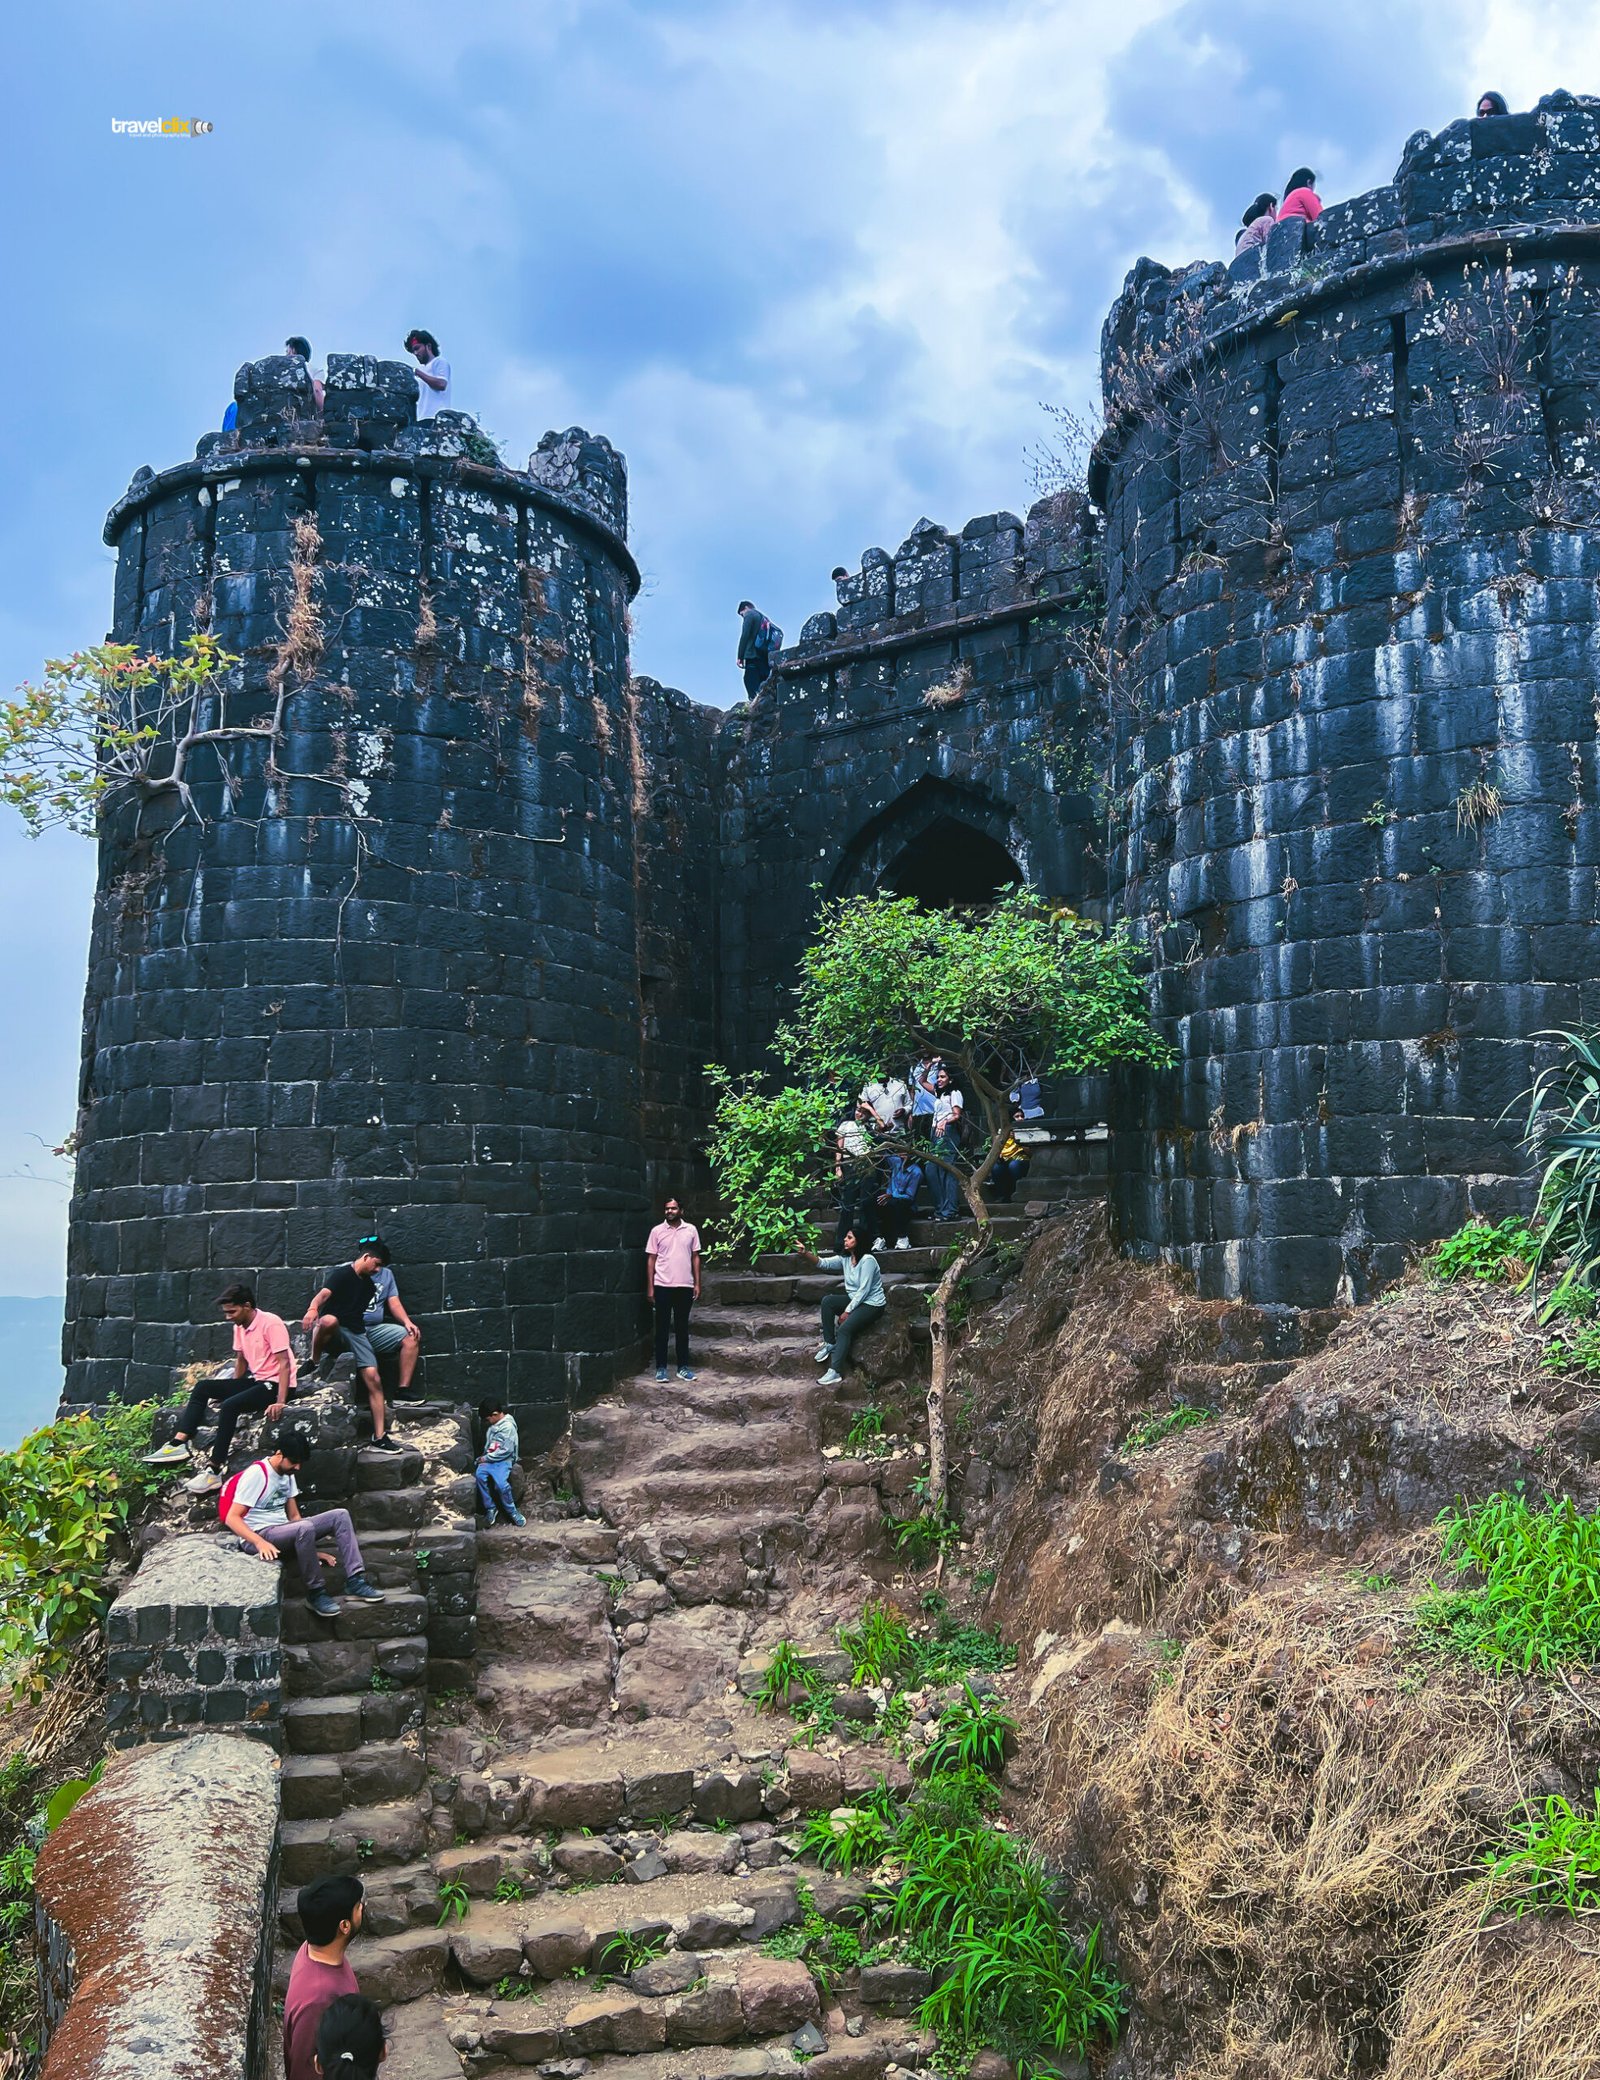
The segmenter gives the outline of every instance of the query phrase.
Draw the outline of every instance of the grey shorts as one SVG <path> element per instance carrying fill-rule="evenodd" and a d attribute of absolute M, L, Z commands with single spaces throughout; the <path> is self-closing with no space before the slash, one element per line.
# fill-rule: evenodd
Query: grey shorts
<path fill-rule="evenodd" d="M 364 1330 L 352 1330 L 341 1324 L 338 1329 L 344 1349 L 352 1355 L 358 1368 L 376 1368 L 377 1361 L 372 1334 Z"/>
<path fill-rule="evenodd" d="M 397 1351 L 406 1339 L 407 1331 L 398 1323 L 391 1320 L 368 1326 L 365 1332 L 367 1340 L 375 1352 L 383 1353 Z"/>

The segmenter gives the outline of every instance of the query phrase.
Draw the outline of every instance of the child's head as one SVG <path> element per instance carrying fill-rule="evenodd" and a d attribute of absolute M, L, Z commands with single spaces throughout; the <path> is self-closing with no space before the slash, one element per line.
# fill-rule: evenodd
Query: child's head
<path fill-rule="evenodd" d="M 364 1887 L 360 1879 L 350 1874 L 325 1874 L 299 1889 L 296 1908 L 308 1943 L 319 1948 L 327 1947 L 343 1936 L 348 1940 L 360 1926 L 363 1912 Z"/>
<path fill-rule="evenodd" d="M 328 2006 L 319 2022 L 314 2055 L 318 2072 L 328 2080 L 374 2080 L 387 2052 L 380 2011 L 375 2002 L 359 1993 L 341 1995 Z"/>
<path fill-rule="evenodd" d="M 494 1398 L 486 1398 L 479 1403 L 479 1415 L 486 1425 L 494 1423 L 502 1419 L 505 1413 L 502 1401 Z"/>

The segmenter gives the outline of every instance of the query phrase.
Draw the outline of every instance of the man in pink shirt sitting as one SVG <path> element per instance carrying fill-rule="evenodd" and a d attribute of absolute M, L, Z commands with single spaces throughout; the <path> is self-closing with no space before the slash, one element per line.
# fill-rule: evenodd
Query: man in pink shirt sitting
<path fill-rule="evenodd" d="M 150 1464 L 180 1464 L 201 1456 L 197 1433 L 212 1399 L 219 1402 L 217 1425 L 209 1459 L 186 1485 L 195 1494 L 219 1491 L 239 1416 L 261 1412 L 272 1422 L 281 1416 L 296 1387 L 296 1367 L 284 1319 L 256 1306 L 253 1288 L 238 1283 L 226 1289 L 217 1304 L 233 1329 L 234 1366 L 231 1374 L 202 1378 L 194 1386 L 171 1442 L 145 1455 Z"/>
<path fill-rule="evenodd" d="M 669 1325 L 674 1332 L 677 1376 L 684 1381 L 696 1377 L 689 1364 L 688 1324 L 691 1305 L 701 1296 L 701 1241 L 696 1228 L 683 1220 L 680 1204 L 674 1197 L 665 1204 L 663 1221 L 652 1229 L 647 1240 L 647 1294 L 654 1306 L 656 1378 L 665 1382 L 670 1376 L 667 1362 Z"/>

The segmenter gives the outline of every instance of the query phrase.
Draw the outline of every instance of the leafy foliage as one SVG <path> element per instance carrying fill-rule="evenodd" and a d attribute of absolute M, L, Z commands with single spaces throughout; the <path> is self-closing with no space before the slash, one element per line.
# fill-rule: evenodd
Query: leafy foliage
<path fill-rule="evenodd" d="M 625 1974 L 640 1968 L 662 1954 L 667 1947 L 666 1935 L 648 1936 L 624 1929 L 612 1935 L 598 1960 L 601 1971 L 612 1974 Z"/>
<path fill-rule="evenodd" d="M 1130 1431 L 1123 1446 L 1126 1451 L 1135 1452 L 1150 1449 L 1173 1435 L 1215 1419 L 1217 1414 L 1215 1409 L 1178 1401 L 1167 1413 L 1148 1418 Z"/>
<path fill-rule="evenodd" d="M 963 1698 L 943 1710 L 934 1739 L 925 1751 L 924 1768 L 938 1774 L 975 1770 L 991 1775 L 997 1774 L 1004 1764 L 1008 1739 L 1016 1733 L 1016 1723 L 999 1700 L 980 1696 L 969 1682 L 963 1682 Z"/>
<path fill-rule="evenodd" d="M 777 1932 L 761 1944 L 765 1956 L 788 1961 L 805 1961 L 824 1999 L 829 1998 L 840 1976 L 858 1966 L 862 1960 L 861 1938 L 857 1929 L 826 1921 L 817 1910 L 811 1889 L 802 1882 L 798 1896 L 803 1918 L 798 1925 Z"/>
<path fill-rule="evenodd" d="M 787 1705 L 794 1686 L 809 1687 L 809 1673 L 804 1666 L 798 1651 L 791 1642 L 785 1640 L 776 1645 L 755 1697 L 757 1710 L 771 1712 Z"/>
<path fill-rule="evenodd" d="M 525 1888 L 522 1880 L 514 1874 L 506 1873 L 497 1880 L 493 1896 L 498 1903 L 519 1903 L 524 1897 Z"/>
<path fill-rule="evenodd" d="M 1522 1220 L 1512 1217 L 1493 1225 L 1481 1219 L 1470 1220 L 1454 1235 L 1440 1243 L 1429 1264 L 1430 1275 L 1441 1282 L 1453 1282 L 1462 1277 L 1478 1281 L 1520 1281 L 1531 1268 L 1538 1250 L 1538 1240 Z"/>
<path fill-rule="evenodd" d="M 960 1527 L 957 1520 L 944 1511 L 929 1507 L 906 1519 L 885 1515 L 885 1525 L 892 1544 L 914 1570 L 924 1568 L 937 1555 L 947 1552 L 959 1539 Z"/>
<path fill-rule="evenodd" d="M 853 1418 L 844 1442 L 846 1452 L 853 1457 L 882 1456 L 886 1449 L 883 1442 L 884 1422 L 882 1411 L 876 1404 L 870 1403 Z"/>
<path fill-rule="evenodd" d="M 737 1079 L 713 1063 L 705 1069 L 715 1100 L 707 1151 L 725 1211 L 718 1252 L 743 1247 L 752 1254 L 789 1249 L 797 1238 L 814 1243 L 817 1231 L 806 1210 L 818 1169 L 818 1152 L 837 1120 L 837 1102 L 830 1091 L 789 1087 L 768 1095 L 752 1075 Z"/>
<path fill-rule="evenodd" d="M 213 637 L 201 634 L 190 637 L 176 658 L 143 653 L 135 645 L 108 643 L 46 663 L 43 683 L 22 685 L 14 698 L 0 701 L 0 799 L 19 812 L 30 835 L 58 826 L 92 837 L 103 808 L 130 791 L 151 793 L 181 783 L 183 762 L 178 747 L 194 743 L 198 711 L 240 659 L 223 651 Z"/>
<path fill-rule="evenodd" d="M 852 1681 L 856 1684 L 875 1684 L 904 1675 L 914 1664 L 915 1655 L 910 1628 L 903 1616 L 888 1603 L 869 1600 L 864 1606 L 858 1626 L 839 1628 L 839 1645 L 852 1657 Z"/>
<path fill-rule="evenodd" d="M 1596 1285 L 1600 1267 L 1600 1083 L 1600 1027 L 1541 1035 L 1562 1042 L 1563 1054 L 1556 1063 L 1540 1071 L 1528 1093 L 1526 1144 L 1544 1166 L 1539 1202 L 1543 1224 L 1532 1253 L 1534 1279 L 1561 1256 L 1568 1260 L 1564 1280 L 1586 1287 Z"/>
<path fill-rule="evenodd" d="M 917 1680 L 924 1682 L 943 1682 L 965 1673 L 999 1673 L 1015 1666 L 1018 1651 L 991 1629 L 941 1618 L 934 1640 L 917 1643 Z"/>
<path fill-rule="evenodd" d="M 69 1417 L 30 1435 L 12 1452 L 0 1456 L 0 1657 L 16 1693 L 37 1697 L 64 1663 L 75 1640 L 103 1615 L 105 1576 L 118 1539 L 138 1503 L 161 1488 L 161 1471 L 142 1465 L 140 1455 L 148 1448 L 155 1409 L 153 1404 L 115 1406 L 101 1418 Z"/>
<path fill-rule="evenodd" d="M 443 1928 L 453 1919 L 464 1921 L 470 1912 L 470 1898 L 463 1884 L 456 1880 L 446 1879 L 440 1881 L 437 1890 L 437 1900 L 440 1910 L 436 1925 Z"/>
<path fill-rule="evenodd" d="M 881 1808 L 870 1803 L 838 1808 L 831 1812 L 811 1815 L 803 1834 L 803 1849 L 815 1855 L 823 1869 L 836 1869 L 848 1875 L 856 1869 L 875 1865 L 889 1849 L 892 1832 L 890 1822 Z"/>
<path fill-rule="evenodd" d="M 1600 1911 L 1600 1793 L 1596 1794 L 1593 1813 L 1575 1812 L 1564 1796 L 1549 1796 L 1513 1830 L 1513 1841 L 1503 1849 L 1485 1853 L 1486 1876 L 1498 1911 L 1512 1911 L 1519 1919 L 1525 1911 L 1559 1909 L 1571 1914 Z M 1513 1888 L 1507 1897 L 1500 1887 L 1509 1881 Z"/>
<path fill-rule="evenodd" d="M 1449 1592 L 1432 1589 L 1419 1606 L 1419 1621 L 1442 1647 L 1497 1669 L 1548 1670 L 1591 1660 L 1600 1652 L 1600 1520 L 1579 1511 L 1569 1497 L 1532 1507 L 1520 1492 L 1498 1494 L 1471 1508 L 1453 1508 L 1441 1513 L 1443 1560 L 1461 1576 L 1476 1575 L 1476 1583 Z"/>

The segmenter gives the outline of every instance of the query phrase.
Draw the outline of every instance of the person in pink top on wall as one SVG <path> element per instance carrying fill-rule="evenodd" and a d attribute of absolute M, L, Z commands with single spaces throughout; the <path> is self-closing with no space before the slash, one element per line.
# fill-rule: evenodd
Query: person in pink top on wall
<path fill-rule="evenodd" d="M 1316 175 L 1311 169 L 1302 167 L 1291 174 L 1276 214 L 1279 222 L 1296 217 L 1302 218 L 1313 224 L 1322 212 L 1323 205 L 1316 191 Z"/>
<path fill-rule="evenodd" d="M 656 1378 L 664 1382 L 670 1377 L 667 1359 L 669 1326 L 673 1330 L 678 1379 L 692 1380 L 695 1376 L 689 1362 L 688 1324 L 691 1305 L 700 1298 L 702 1247 L 697 1228 L 683 1220 L 680 1204 L 674 1197 L 666 1202 L 663 1221 L 652 1229 L 647 1240 L 647 1293 L 654 1307 Z"/>

